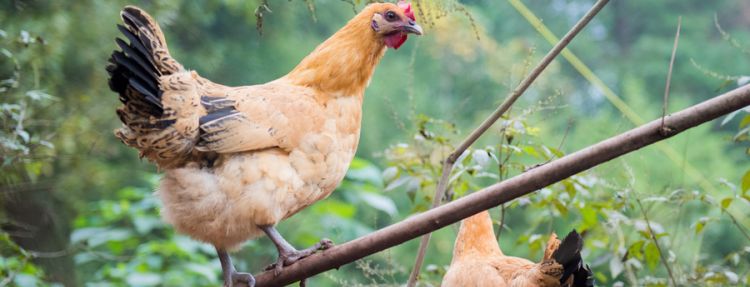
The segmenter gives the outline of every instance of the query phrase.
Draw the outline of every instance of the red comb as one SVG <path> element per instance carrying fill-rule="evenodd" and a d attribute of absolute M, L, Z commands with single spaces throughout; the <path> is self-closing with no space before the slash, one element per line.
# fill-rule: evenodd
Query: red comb
<path fill-rule="evenodd" d="M 415 21 L 415 18 L 414 13 L 411 9 L 411 3 L 407 2 L 403 0 L 398 2 L 398 6 L 404 10 L 404 14 L 412 20 Z"/>

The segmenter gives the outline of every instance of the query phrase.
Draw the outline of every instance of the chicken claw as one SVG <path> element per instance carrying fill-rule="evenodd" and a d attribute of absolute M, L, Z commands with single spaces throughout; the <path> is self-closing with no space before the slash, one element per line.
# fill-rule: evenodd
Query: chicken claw
<path fill-rule="evenodd" d="M 253 276 L 249 273 L 238 272 L 233 270 L 230 274 L 228 282 L 226 277 L 225 280 L 225 287 L 244 287 L 245 285 L 249 287 L 255 287 L 255 280 Z"/>
<path fill-rule="evenodd" d="M 293 249 L 281 251 L 278 259 L 276 263 L 269 265 L 266 270 L 274 269 L 274 275 L 278 275 L 282 271 L 284 266 L 288 266 L 296 262 L 317 252 L 318 251 L 325 250 L 333 246 L 333 242 L 329 239 L 323 239 L 317 243 L 313 246 L 306 249 L 300 250 Z"/>
<path fill-rule="evenodd" d="M 231 261 L 229 254 L 225 250 L 217 248 L 217 252 L 219 259 L 221 263 L 224 283 L 223 287 L 245 287 L 243 286 L 251 287 L 255 287 L 255 278 L 249 273 L 237 272 Z"/>
<path fill-rule="evenodd" d="M 325 250 L 330 248 L 333 246 L 333 242 L 329 239 L 323 239 L 313 246 L 306 249 L 300 250 L 295 249 L 294 247 L 283 238 L 273 226 L 266 226 L 261 228 L 276 246 L 278 250 L 279 254 L 277 262 L 268 266 L 265 270 L 274 270 L 274 275 L 278 275 L 283 270 L 284 266 L 288 266 L 321 250 Z"/>

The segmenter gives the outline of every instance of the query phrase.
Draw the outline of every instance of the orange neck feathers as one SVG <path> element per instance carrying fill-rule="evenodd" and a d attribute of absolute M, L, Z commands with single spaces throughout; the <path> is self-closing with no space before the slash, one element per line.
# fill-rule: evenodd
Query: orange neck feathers
<path fill-rule="evenodd" d="M 331 97 L 344 96 L 354 96 L 361 97 L 377 65 L 385 52 L 385 46 L 383 41 L 369 25 L 374 12 L 371 4 L 351 20 L 340 30 L 320 45 L 285 77 L 295 84 L 307 86 L 315 88 Z"/>
<path fill-rule="evenodd" d="M 495 237 L 491 219 L 488 211 L 484 211 L 463 220 L 456 240 L 454 249 L 453 260 L 463 257 L 468 253 L 490 255 L 494 254 L 499 255 L 503 255 Z"/>

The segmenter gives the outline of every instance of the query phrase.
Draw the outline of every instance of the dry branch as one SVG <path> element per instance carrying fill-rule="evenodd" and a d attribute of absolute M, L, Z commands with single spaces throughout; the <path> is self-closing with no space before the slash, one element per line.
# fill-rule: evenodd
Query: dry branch
<path fill-rule="evenodd" d="M 628 153 L 673 136 L 681 132 L 734 111 L 750 105 L 750 85 L 746 85 L 666 117 L 664 122 L 670 133 L 662 134 L 661 118 L 654 121 L 603 141 L 584 149 L 528 171 L 510 179 L 490 186 L 447 204 L 411 217 L 362 237 L 313 255 L 287 267 L 276 277 L 271 271 L 256 275 L 257 286 L 282 286 L 333 269 L 415 238 L 459 221 L 481 211 L 486 210 L 560 181 L 571 176 Z"/>

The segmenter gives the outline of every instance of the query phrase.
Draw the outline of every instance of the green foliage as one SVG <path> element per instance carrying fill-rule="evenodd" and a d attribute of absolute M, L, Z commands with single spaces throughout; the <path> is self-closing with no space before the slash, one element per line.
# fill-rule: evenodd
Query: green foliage
<path fill-rule="evenodd" d="M 2 163 L 0 163 L 0 180 L 6 185 L 37 179 L 47 167 L 49 161 L 53 155 L 54 146 L 50 141 L 53 132 L 47 123 L 49 119 L 44 115 L 44 109 L 58 99 L 45 93 L 39 83 L 39 75 L 27 66 L 21 64 L 29 62 L 34 52 L 42 49 L 46 42 L 40 37 L 31 35 L 28 31 L 22 30 L 16 35 L 8 35 L 6 31 L 0 30 L 0 55 L 3 59 L 0 69 L 0 95 L 2 99 L 0 103 L 0 151 Z"/>
<path fill-rule="evenodd" d="M 44 282 L 44 271 L 30 262 L 33 256 L 13 242 L 6 233 L 0 233 L 0 277 L 3 277 L 0 281 L 0 286 L 14 286 L 25 287 L 48 286 L 56 286 L 50 285 Z"/>
<path fill-rule="evenodd" d="M 75 230 L 71 233 L 71 243 L 78 251 L 75 256 L 76 269 L 90 271 L 86 281 L 90 286 L 215 286 L 219 284 L 220 269 L 213 246 L 197 242 L 181 235 L 176 235 L 173 229 L 165 224 L 159 216 L 159 201 L 145 188 L 134 188 L 130 187 L 117 191 L 117 199 L 92 202 L 74 221 Z"/>

